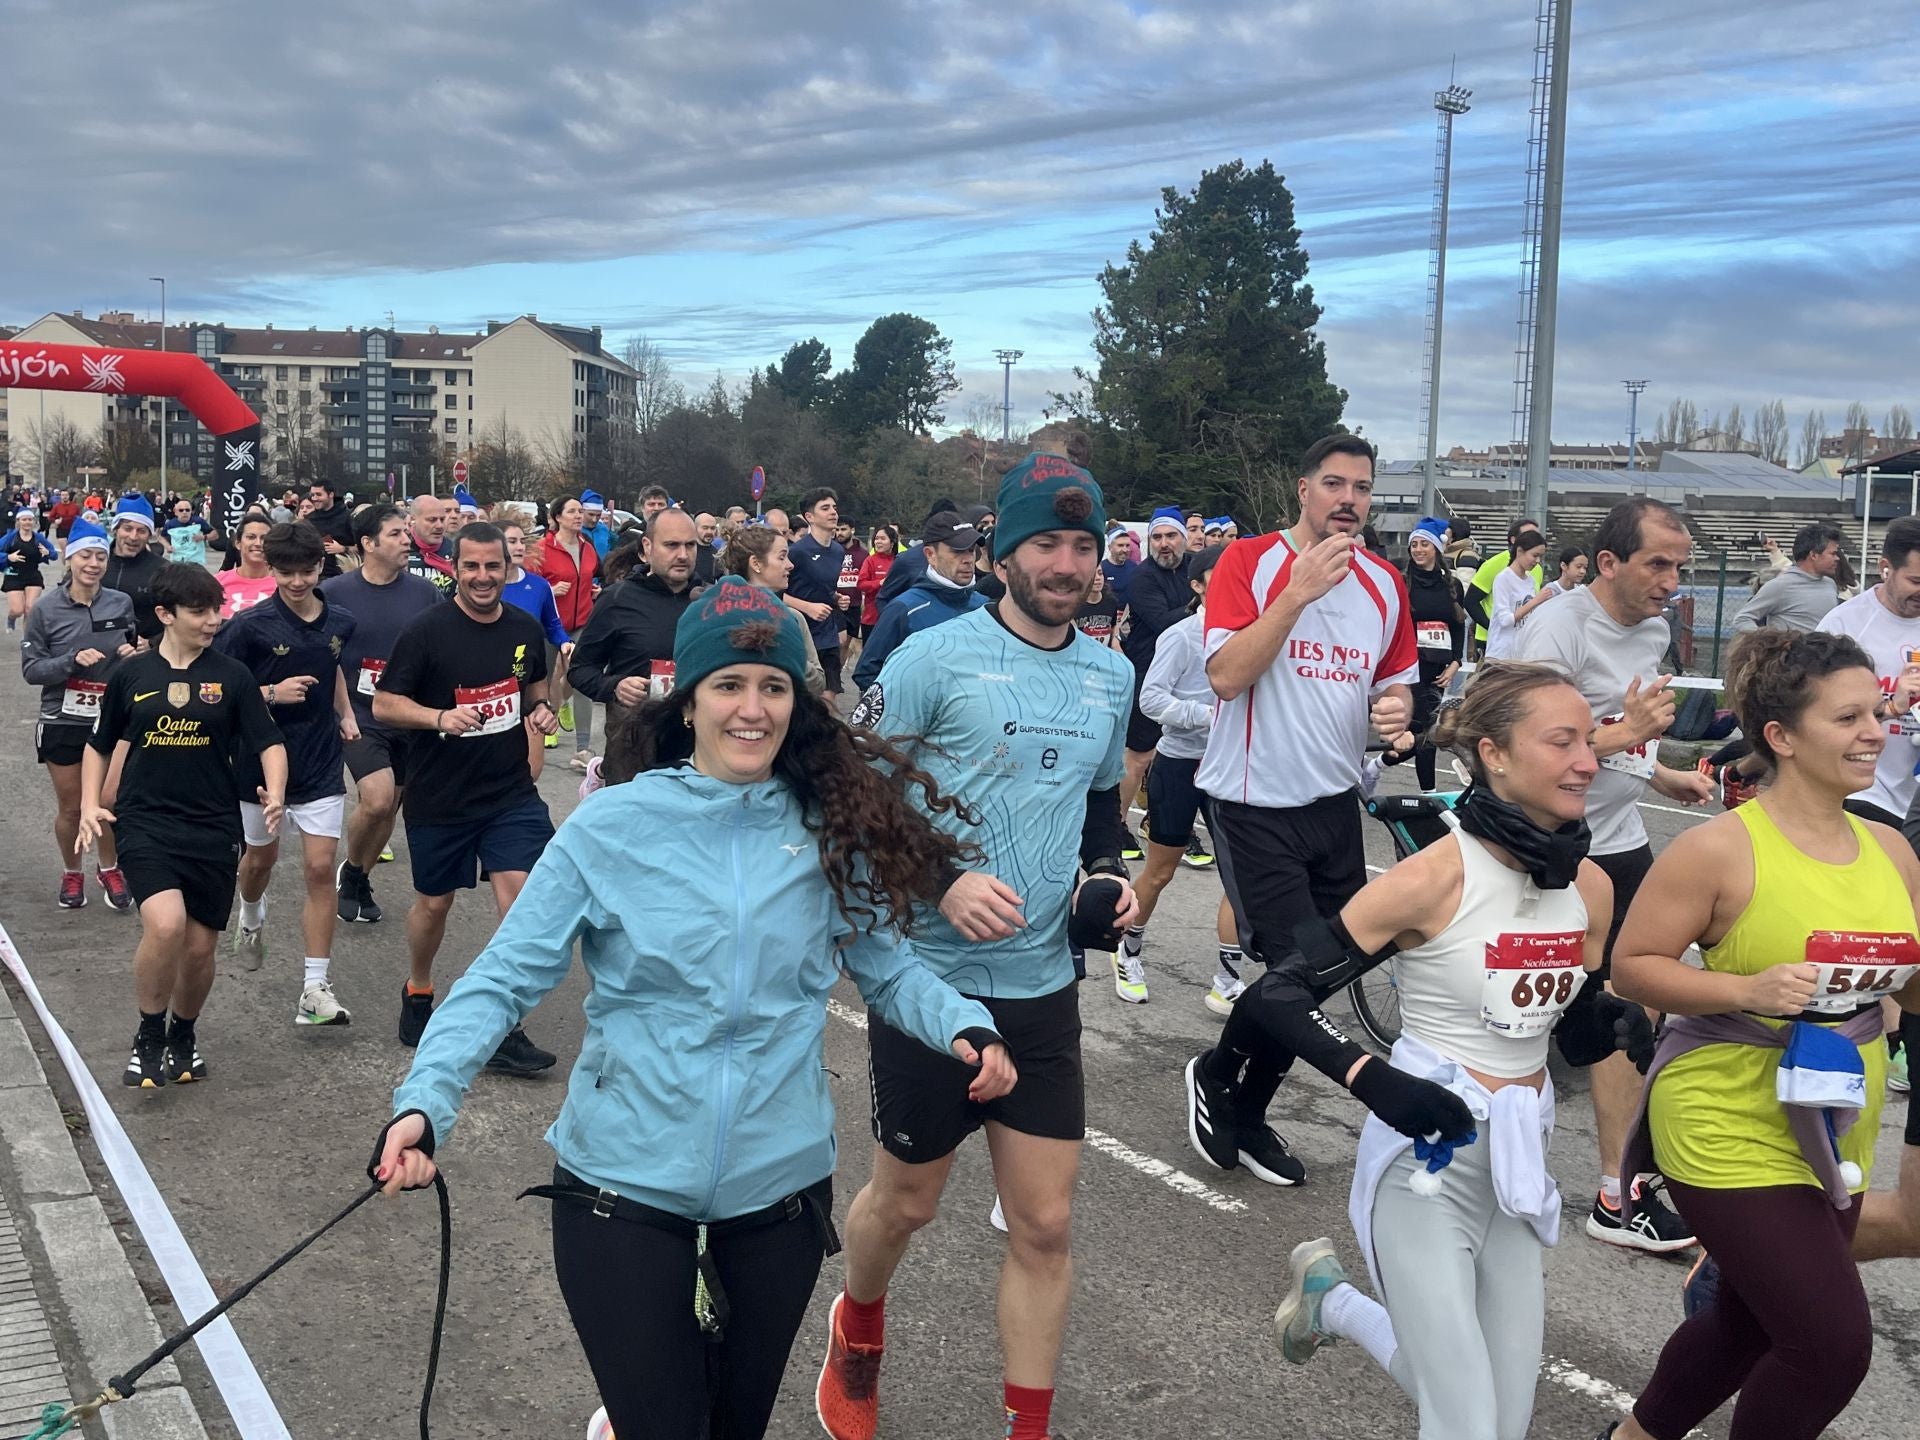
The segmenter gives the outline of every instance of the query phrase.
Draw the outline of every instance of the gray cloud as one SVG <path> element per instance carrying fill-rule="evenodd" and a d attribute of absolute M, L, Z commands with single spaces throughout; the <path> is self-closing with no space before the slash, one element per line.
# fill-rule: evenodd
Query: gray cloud
<path fill-rule="evenodd" d="M 1471 1 L 1173 0 L 1145 11 L 1117 0 L 943 0 L 917 5 L 791 0 L 526 5 L 523 0 L 357 0 L 300 9 L 179 0 L 78 8 L 48 0 L 9 0 L 9 223 L 0 229 L 0 315 L 18 318 L 69 305 L 146 304 L 145 274 L 169 273 L 180 306 L 235 319 L 300 318 L 315 283 L 356 275 L 707 251 L 741 268 L 795 259 L 798 282 L 776 303 L 713 290 L 639 304 L 613 294 L 590 317 L 672 342 L 691 374 L 772 355 L 801 334 L 856 328 L 884 307 L 963 316 L 974 298 L 1017 293 L 1034 314 L 1029 345 L 1072 346 L 1096 297 L 1085 282 L 1148 230 L 1159 190 L 1233 156 L 1271 157 L 1295 187 L 1335 375 L 1355 396 L 1351 418 L 1407 454 L 1414 443 L 1432 117 L 1426 103 L 1454 54 L 1477 107 L 1461 124 L 1456 181 L 1448 439 L 1503 439 L 1533 23 L 1522 4 L 1498 21 Z M 1704 399 L 1717 384 L 1748 407 L 1765 394 L 1899 399 L 1897 309 L 1916 279 L 1914 32 L 1908 0 L 1709 0 L 1692 6 L 1621 0 L 1577 10 L 1560 414 L 1569 439 L 1617 431 L 1607 370 L 1642 371 Z"/>

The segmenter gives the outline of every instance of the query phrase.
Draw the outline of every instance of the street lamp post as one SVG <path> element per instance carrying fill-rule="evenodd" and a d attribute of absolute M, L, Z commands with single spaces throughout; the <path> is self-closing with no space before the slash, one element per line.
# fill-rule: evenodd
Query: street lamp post
<path fill-rule="evenodd" d="M 995 352 L 996 358 L 1003 366 L 1004 383 L 1003 388 L 1003 445 L 1010 441 L 1010 418 L 1011 414 L 1010 393 L 1010 373 L 1012 366 L 1023 357 L 1023 351 L 1016 349 L 1002 349 Z"/>
<path fill-rule="evenodd" d="M 167 470 L 168 464 L 168 442 L 167 397 L 160 398 L 160 475 L 159 492 L 163 501 L 168 492 Z M 167 317 L 165 277 L 155 276 L 149 278 L 160 286 L 160 317 L 159 348 L 163 354 L 167 348 L 166 321 Z"/>
<path fill-rule="evenodd" d="M 1640 394 L 1646 389 L 1649 382 L 1643 379 L 1622 381 L 1630 396 L 1630 418 L 1628 435 L 1629 445 L 1629 455 L 1627 468 L 1630 472 L 1637 470 L 1637 405 Z"/>

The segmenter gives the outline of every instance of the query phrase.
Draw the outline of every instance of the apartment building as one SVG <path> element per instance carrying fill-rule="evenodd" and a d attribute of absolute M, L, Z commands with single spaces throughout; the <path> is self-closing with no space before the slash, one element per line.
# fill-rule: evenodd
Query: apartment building
<path fill-rule="evenodd" d="M 343 330 L 247 328 L 196 322 L 161 327 L 124 312 L 106 312 L 92 320 L 77 312 L 48 315 L 19 331 L 16 341 L 191 352 L 210 364 L 262 418 L 262 480 L 333 470 L 350 485 L 362 476 L 381 487 L 392 474 L 396 490 L 419 488 L 426 466 L 441 470 L 504 425 L 551 459 L 577 452 L 598 427 L 631 419 L 635 373 L 604 350 L 601 330 L 554 325 L 530 316 L 490 324 L 485 334 L 347 327 Z M 208 482 L 216 476 L 213 438 L 181 404 L 152 397 L 45 392 L 48 426 L 67 421 L 91 435 L 111 426 L 144 424 L 157 441 L 165 408 L 169 468 Z"/>

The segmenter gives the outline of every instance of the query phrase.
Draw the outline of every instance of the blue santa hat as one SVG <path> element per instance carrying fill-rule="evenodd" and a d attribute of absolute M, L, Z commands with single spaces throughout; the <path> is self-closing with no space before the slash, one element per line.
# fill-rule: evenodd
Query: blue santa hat
<path fill-rule="evenodd" d="M 87 518 L 76 518 L 71 525 L 65 544 L 66 555 L 70 555 L 82 550 L 95 549 L 105 552 L 110 548 L 107 536 L 97 523 Z"/>
<path fill-rule="evenodd" d="M 1437 548 L 1443 547 L 1450 530 L 1449 522 L 1439 517 L 1429 516 L 1421 519 L 1414 527 L 1409 538 L 1424 538 Z"/>
<path fill-rule="evenodd" d="M 137 494 L 129 494 L 119 499 L 112 520 L 113 527 L 117 528 L 123 523 L 131 521 L 144 525 L 151 532 L 155 527 L 154 511 L 145 498 Z"/>
<path fill-rule="evenodd" d="M 1816 1024 L 1795 1020 L 1776 1073 L 1776 1098 L 1783 1106 L 1800 1106 L 1821 1111 L 1828 1143 L 1834 1146 L 1838 1161 L 1837 1138 L 1850 1128 L 1867 1101 L 1864 1065 L 1858 1049 L 1847 1037 Z M 1849 1190 L 1862 1182 L 1861 1167 L 1849 1161 L 1839 1161 L 1840 1180 Z"/>
<path fill-rule="evenodd" d="M 454 503 L 460 511 L 478 513 L 480 507 L 464 484 L 456 484 L 453 491 Z"/>
<path fill-rule="evenodd" d="M 580 498 L 583 509 L 599 509 L 603 511 L 606 509 L 606 504 L 602 496 L 595 491 L 589 489 L 582 492 Z"/>
<path fill-rule="evenodd" d="M 1150 521 L 1149 534 L 1165 525 L 1184 532 L 1186 528 L 1186 522 L 1184 514 L 1178 506 L 1163 506 L 1154 511 Z"/>
<path fill-rule="evenodd" d="M 15 516 L 16 520 L 22 517 L 26 517 L 38 519 L 38 511 L 31 505 L 24 505 L 16 510 Z"/>

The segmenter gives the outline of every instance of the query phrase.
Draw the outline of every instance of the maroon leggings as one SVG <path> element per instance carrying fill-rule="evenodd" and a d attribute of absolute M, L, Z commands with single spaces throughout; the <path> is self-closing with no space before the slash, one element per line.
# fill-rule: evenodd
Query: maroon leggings
<path fill-rule="evenodd" d="M 1848 1210 L 1836 1211 L 1820 1189 L 1796 1185 L 1737 1190 L 1700 1189 L 1669 1179 L 1666 1186 L 1680 1213 L 1720 1268 L 1717 1300 L 1673 1332 L 1633 1413 L 1638 1423 L 1659 1440 L 1679 1440 L 1738 1392 L 1729 1440 L 1815 1440 L 1846 1407 L 1870 1368 L 1873 1337 L 1870 1308 L 1849 1248 L 1860 1214 L 1859 1196 Z"/>

